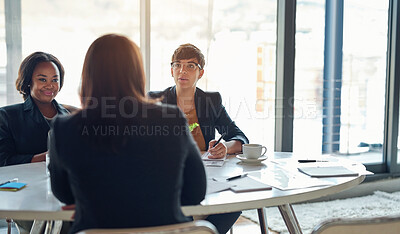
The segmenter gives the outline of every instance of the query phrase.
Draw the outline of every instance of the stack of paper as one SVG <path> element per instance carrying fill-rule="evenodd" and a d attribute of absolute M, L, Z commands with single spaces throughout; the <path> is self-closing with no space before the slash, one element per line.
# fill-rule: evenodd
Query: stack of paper
<path fill-rule="evenodd" d="M 230 189 L 235 192 L 245 192 L 256 191 L 272 189 L 272 187 L 249 176 L 246 176 L 242 178 L 229 181 L 229 183 L 233 185 Z"/>
<path fill-rule="evenodd" d="M 346 167 L 340 166 L 313 166 L 309 167 L 300 167 L 297 169 L 301 172 L 313 177 L 331 177 L 350 176 L 358 176 L 358 173 L 348 169 Z"/>

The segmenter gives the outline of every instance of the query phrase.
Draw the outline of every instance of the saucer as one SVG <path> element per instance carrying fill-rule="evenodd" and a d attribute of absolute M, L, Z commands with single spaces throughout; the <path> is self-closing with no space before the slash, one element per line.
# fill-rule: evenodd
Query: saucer
<path fill-rule="evenodd" d="M 256 159 L 250 159 L 246 158 L 243 154 L 240 154 L 235 157 L 237 158 L 243 162 L 246 163 L 251 163 L 256 164 L 261 162 L 267 159 L 269 157 L 266 155 L 262 156 Z"/>

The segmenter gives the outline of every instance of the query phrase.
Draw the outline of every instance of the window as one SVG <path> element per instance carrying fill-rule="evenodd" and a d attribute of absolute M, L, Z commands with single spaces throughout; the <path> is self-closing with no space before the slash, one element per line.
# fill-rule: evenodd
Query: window
<path fill-rule="evenodd" d="M 394 136 L 399 134 L 393 128 L 397 127 L 399 111 L 393 98 L 398 96 L 397 79 L 397 70 L 387 75 L 386 70 L 389 64 L 396 64 L 396 56 L 392 56 L 387 65 L 386 54 L 390 55 L 394 51 L 387 51 L 387 35 L 391 36 L 391 48 L 395 48 L 399 39 L 391 35 L 397 28 L 388 30 L 388 17 L 396 28 L 398 8 L 395 0 L 381 1 L 367 0 L 363 1 L 351 0 L 339 1 L 297 0 L 296 15 L 295 70 L 276 64 L 277 11 L 282 12 L 280 1 L 272 0 L 212 0 L 206 1 L 184 0 L 151 0 L 151 29 L 150 52 L 150 90 L 162 90 L 174 84 L 170 71 L 170 61 L 172 53 L 180 44 L 191 43 L 200 48 L 206 57 L 205 74 L 198 84 L 201 89 L 208 91 L 219 91 L 222 95 L 224 104 L 231 117 L 246 134 L 251 142 L 265 144 L 270 152 L 274 150 L 275 118 L 276 68 L 294 75 L 295 79 L 277 80 L 288 84 L 286 88 L 292 92 L 294 87 L 294 113 L 292 130 L 290 117 L 277 130 L 284 140 L 291 139 L 293 132 L 293 142 L 283 142 L 285 149 L 293 149 L 296 154 L 313 155 L 324 153 L 325 118 L 334 116 L 340 122 L 334 123 L 337 131 L 329 144 L 336 144 L 334 155 L 349 156 L 366 164 L 378 172 L 386 172 L 389 164 L 400 160 L 395 153 L 383 154 Z M 5 97 L 16 91 L 7 69 L 17 70 L 19 62 L 7 62 L 11 55 L 20 54 L 22 58 L 37 50 L 52 53 L 60 59 L 66 69 L 65 84 L 57 98 L 58 102 L 80 106 L 78 95 L 83 60 L 88 47 L 93 40 L 106 33 L 118 33 L 126 35 L 139 44 L 140 11 L 139 0 L 90 0 L 86 1 L 38 0 L 21 0 L 21 30 L 22 46 L 16 51 L 6 46 L 6 18 L 14 13 L 5 3 L 15 4 L 20 1 L 0 1 L 0 106 L 10 104 Z M 334 53 L 340 53 L 340 75 L 334 78 L 341 85 L 333 91 L 340 93 L 337 99 L 329 99 L 336 103 L 339 111 L 337 115 L 325 114 L 327 99 L 324 86 L 326 62 L 333 61 L 325 53 L 326 27 L 325 14 L 336 12 L 326 4 L 343 2 L 343 13 L 338 20 L 343 20 L 343 27 L 339 28 L 343 45 Z M 385 107 L 385 100 L 394 105 Z M 387 84 L 392 92 L 388 95 Z M 388 140 L 384 142 L 384 134 Z"/>
<path fill-rule="evenodd" d="M 295 91 L 294 104 L 293 137 L 293 152 L 306 155 L 317 155 L 321 154 L 322 134 L 323 75 L 324 63 L 325 11 L 325 6 L 324 2 L 319 0 L 309 1 L 297 1 L 296 30 L 296 46 L 295 69 Z"/>
<path fill-rule="evenodd" d="M 206 91 L 217 91 L 221 93 L 225 107 L 232 118 L 245 133 L 251 142 L 265 144 L 269 150 L 273 150 L 274 133 L 275 63 L 276 23 L 276 0 L 266 1 L 262 0 L 252 1 L 239 0 L 233 1 L 216 0 L 212 1 L 173 1 L 151 0 L 151 75 L 150 90 L 162 90 L 175 84 L 170 72 L 171 55 L 178 46 L 185 43 L 191 43 L 200 48 L 206 59 L 205 74 L 199 82 L 198 87 Z"/>
<path fill-rule="evenodd" d="M 5 7 L 4 0 L 0 0 L 0 106 L 3 106 L 7 104 L 6 99 L 6 75 L 7 55 L 6 45 L 5 30 Z"/>
<path fill-rule="evenodd" d="M 383 156 L 382 148 L 384 123 L 385 92 L 387 39 L 388 19 L 388 1 L 382 1 L 378 2 L 371 0 L 367 1 L 346 0 L 344 4 L 343 61 L 342 106 L 340 142 L 340 152 L 346 154 L 363 153 L 360 160 L 364 163 L 375 163 L 382 162 Z"/>
<path fill-rule="evenodd" d="M 89 46 L 95 39 L 104 34 L 111 33 L 119 33 L 128 36 L 139 45 L 140 43 L 139 38 L 140 34 L 139 27 L 139 1 L 111 0 L 97 0 L 83 1 L 73 0 L 69 1 L 57 0 L 21 0 L 22 30 L 22 59 L 36 51 L 42 51 L 50 53 L 57 57 L 63 65 L 65 70 L 65 80 L 63 88 L 56 98 L 58 102 L 80 107 L 79 92 L 79 88 L 82 68 L 85 55 Z M 5 53 L 0 53 L 0 96 L 4 86 L 1 85 L 2 74 L 2 69 Z M 2 42 L 4 34 L 0 34 L 0 42 Z M 14 87 L 13 90 L 7 90 L 7 92 L 16 92 Z M 0 44 L 0 52 L 5 48 Z"/>
<path fill-rule="evenodd" d="M 335 82 L 341 82 L 340 88 L 335 88 L 334 92 L 340 92 L 339 108 L 340 130 L 337 140 L 334 136 L 332 144 L 338 144 L 338 149 L 332 152 L 336 154 L 350 156 L 364 163 L 382 163 L 382 151 L 384 120 L 386 61 L 386 53 L 388 21 L 388 1 L 379 2 L 369 1 L 345 0 L 343 8 L 343 48 L 341 77 L 335 77 Z M 305 154 L 322 154 L 322 136 L 327 132 L 323 129 L 325 124 L 323 109 L 327 99 L 324 89 L 324 55 L 325 5 L 318 1 L 303 1 L 298 1 L 297 8 L 297 14 L 295 86 L 294 152 Z M 308 137 L 303 137 L 306 132 Z M 309 17 L 311 13 L 314 17 Z"/>

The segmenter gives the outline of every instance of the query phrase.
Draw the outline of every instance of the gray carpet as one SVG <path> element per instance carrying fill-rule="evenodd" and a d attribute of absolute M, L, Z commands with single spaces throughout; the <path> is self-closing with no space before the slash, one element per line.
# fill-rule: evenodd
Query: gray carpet
<path fill-rule="evenodd" d="M 375 191 L 373 195 L 329 201 L 321 202 L 297 204 L 293 205 L 293 208 L 304 234 L 311 233 L 312 229 L 318 224 L 323 221 L 332 218 L 355 218 L 374 217 L 400 214 L 400 192 L 388 193 L 380 191 Z M 285 225 L 277 208 L 275 207 L 271 207 L 266 210 L 268 227 L 277 232 L 284 234 L 288 233 Z M 244 211 L 242 215 L 258 223 L 258 218 L 256 210 L 251 210 L 247 211 Z"/>

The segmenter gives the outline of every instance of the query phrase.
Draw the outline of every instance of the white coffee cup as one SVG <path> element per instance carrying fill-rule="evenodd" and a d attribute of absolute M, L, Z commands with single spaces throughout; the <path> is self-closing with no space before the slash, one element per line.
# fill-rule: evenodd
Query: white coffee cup
<path fill-rule="evenodd" d="M 267 149 L 266 147 L 259 144 L 243 144 L 242 147 L 243 156 L 249 159 L 256 159 L 262 156 L 266 153 Z M 264 148 L 264 153 L 263 151 Z"/>

